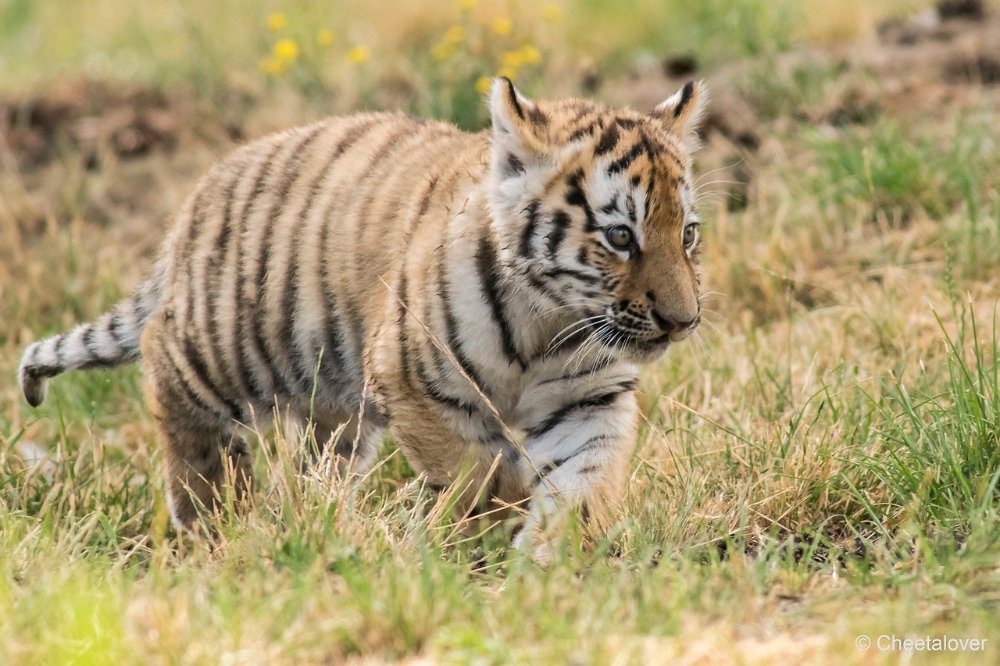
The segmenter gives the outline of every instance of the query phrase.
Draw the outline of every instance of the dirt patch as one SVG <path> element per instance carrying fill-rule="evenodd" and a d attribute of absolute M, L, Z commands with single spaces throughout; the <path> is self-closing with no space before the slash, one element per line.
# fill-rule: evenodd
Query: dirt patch
<path fill-rule="evenodd" d="M 960 80 L 964 79 L 969 84 L 995 85 L 1000 84 L 1000 58 L 986 55 L 980 55 L 969 59 L 959 59 L 948 66 L 947 71 L 950 77 Z"/>
<path fill-rule="evenodd" d="M 142 156 L 155 149 L 170 150 L 176 148 L 178 129 L 183 122 L 171 107 L 164 93 L 153 89 L 118 86 L 104 82 L 78 81 L 61 86 L 38 97 L 0 102 L 0 128 L 11 151 L 18 156 L 21 168 L 32 169 L 47 163 L 66 150 L 82 153 L 87 163 L 95 163 L 104 147 L 123 159 Z"/>

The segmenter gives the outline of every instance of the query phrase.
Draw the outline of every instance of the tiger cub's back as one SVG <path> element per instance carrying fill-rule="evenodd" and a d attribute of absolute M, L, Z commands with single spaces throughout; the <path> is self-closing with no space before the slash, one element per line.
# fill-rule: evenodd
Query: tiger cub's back
<path fill-rule="evenodd" d="M 240 148 L 205 177 L 180 212 L 166 247 L 168 269 L 164 288 L 163 317 L 178 347 L 167 361 L 183 367 L 192 391 L 222 417 L 244 419 L 242 404 L 248 399 L 265 407 L 277 397 L 309 396 L 316 384 L 320 404 L 337 405 L 356 400 L 361 387 L 363 348 L 391 290 L 399 264 L 411 245 L 432 243 L 445 216 L 438 212 L 454 207 L 464 185 L 486 169 L 486 136 L 462 133 L 450 124 L 422 121 L 397 114 L 378 113 L 335 118 L 277 134 Z"/>

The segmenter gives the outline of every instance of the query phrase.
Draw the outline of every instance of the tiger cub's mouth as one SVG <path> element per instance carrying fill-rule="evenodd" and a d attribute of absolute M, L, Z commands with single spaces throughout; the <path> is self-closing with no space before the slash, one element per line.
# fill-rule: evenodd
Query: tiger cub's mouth
<path fill-rule="evenodd" d="M 606 347 L 627 355 L 635 356 L 637 360 L 648 361 L 665 352 L 671 342 L 677 342 L 676 335 L 668 332 L 659 332 L 641 331 L 620 325 L 608 318 L 591 324 L 592 335 Z"/>

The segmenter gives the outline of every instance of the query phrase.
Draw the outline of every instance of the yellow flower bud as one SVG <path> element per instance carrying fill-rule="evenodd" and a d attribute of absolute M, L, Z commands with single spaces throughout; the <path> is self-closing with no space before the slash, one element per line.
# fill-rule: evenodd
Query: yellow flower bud
<path fill-rule="evenodd" d="M 535 47 L 531 45 L 526 45 L 520 49 L 521 60 L 523 64 L 532 65 L 536 65 L 540 63 L 542 58 L 539 50 Z"/>
<path fill-rule="evenodd" d="M 448 59 L 453 55 L 454 49 L 451 44 L 442 41 L 434 45 L 431 50 L 431 54 L 434 59 L 439 61 L 443 61 Z"/>
<path fill-rule="evenodd" d="M 267 16 L 266 23 L 268 30 L 277 31 L 284 29 L 287 25 L 287 18 L 285 14 L 281 12 L 276 12 Z"/>
<path fill-rule="evenodd" d="M 271 52 L 274 58 L 287 63 L 291 63 L 297 59 L 299 54 L 299 46 L 294 40 L 286 38 L 276 41 Z"/>
<path fill-rule="evenodd" d="M 262 72 L 271 76 L 279 76 L 285 73 L 288 67 L 288 63 L 272 56 L 268 56 L 259 61 L 258 66 Z"/>
<path fill-rule="evenodd" d="M 457 44 L 464 41 L 466 34 L 465 28 L 460 25 L 453 25 L 446 31 L 441 41 L 451 44 Z"/>
<path fill-rule="evenodd" d="M 497 35 L 504 36 L 511 34 L 513 28 L 513 24 L 511 20 L 507 18 L 495 18 L 490 21 L 489 25 L 491 30 Z"/>
<path fill-rule="evenodd" d="M 370 55 L 369 48 L 363 45 L 359 45 L 352 48 L 346 53 L 346 57 L 349 62 L 356 65 L 364 63 L 369 59 Z"/>
<path fill-rule="evenodd" d="M 322 29 L 317 34 L 316 41 L 319 46 L 326 48 L 330 47 L 334 41 L 334 32 L 330 29 Z"/>

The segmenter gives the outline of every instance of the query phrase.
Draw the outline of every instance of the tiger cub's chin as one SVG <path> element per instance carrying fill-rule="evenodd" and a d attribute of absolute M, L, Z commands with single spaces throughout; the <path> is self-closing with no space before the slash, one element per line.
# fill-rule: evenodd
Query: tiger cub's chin
<path fill-rule="evenodd" d="M 636 430 L 636 364 L 650 362 L 695 330 L 699 320 L 699 227 L 690 168 L 696 126 L 706 97 L 702 84 L 691 82 L 650 112 L 608 108 L 585 100 L 531 101 L 505 79 L 496 79 L 489 95 L 492 129 L 471 135 L 449 124 L 382 112 L 338 117 L 263 138 L 232 153 L 207 174 L 181 207 L 150 276 L 126 299 L 96 320 L 27 347 L 18 372 L 23 392 L 33 405 L 42 401 L 47 380 L 67 370 L 111 366 L 142 360 L 148 401 L 162 436 L 169 505 L 176 525 L 188 531 L 217 504 L 222 482 L 233 482 L 237 501 L 252 493 L 252 457 L 241 426 L 279 409 L 314 423 L 317 442 L 329 449 L 344 471 L 361 475 L 375 462 L 384 433 L 390 431 L 412 465 L 435 484 L 456 486 L 463 511 L 522 506 L 527 516 L 519 541 L 534 543 L 573 506 L 598 530 L 615 520 Z"/>

